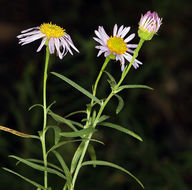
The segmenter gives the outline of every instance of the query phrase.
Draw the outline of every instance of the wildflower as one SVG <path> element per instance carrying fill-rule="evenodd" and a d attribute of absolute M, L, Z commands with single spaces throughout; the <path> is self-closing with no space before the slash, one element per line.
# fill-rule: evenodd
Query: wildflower
<path fill-rule="evenodd" d="M 30 43 L 34 41 L 42 38 L 41 44 L 37 50 L 38 53 L 42 48 L 45 45 L 49 46 L 49 48 L 50 54 L 54 54 L 56 48 L 56 50 L 57 54 L 61 60 L 69 51 L 73 56 L 72 50 L 71 52 L 71 47 L 78 52 L 79 52 L 77 48 L 74 45 L 70 36 L 66 33 L 65 29 L 62 28 L 54 24 L 50 23 L 44 23 L 37 27 L 35 27 L 25 30 L 21 31 L 21 34 L 16 37 L 19 39 L 19 44 L 24 45 Z"/>
<path fill-rule="evenodd" d="M 154 34 L 156 34 L 159 29 L 161 24 L 162 24 L 162 18 L 159 18 L 158 14 L 155 12 L 151 13 L 149 10 L 144 16 L 142 14 L 139 24 L 139 28 L 138 33 L 139 37 L 145 40 L 151 40 Z"/>
<path fill-rule="evenodd" d="M 99 51 L 97 56 L 100 56 L 103 52 L 105 57 L 106 57 L 112 54 L 113 55 L 115 56 L 116 61 L 120 60 L 121 70 L 123 71 L 125 67 L 125 59 L 131 62 L 132 56 L 130 53 L 134 53 L 135 52 L 131 49 L 137 47 L 137 44 L 126 44 L 134 38 L 135 34 L 132 34 L 128 36 L 128 37 L 124 39 L 125 35 L 126 36 L 130 29 L 130 27 L 124 27 L 123 25 L 118 29 L 117 23 L 116 25 L 115 23 L 113 30 L 113 36 L 109 37 L 106 33 L 103 27 L 101 26 L 98 27 L 98 30 L 95 30 L 95 33 L 97 37 L 92 38 L 99 43 L 100 43 L 100 45 L 95 47 L 100 50 Z M 139 64 L 143 64 L 141 62 L 136 59 L 135 60 L 133 63 L 133 65 L 135 69 L 139 67 Z"/>

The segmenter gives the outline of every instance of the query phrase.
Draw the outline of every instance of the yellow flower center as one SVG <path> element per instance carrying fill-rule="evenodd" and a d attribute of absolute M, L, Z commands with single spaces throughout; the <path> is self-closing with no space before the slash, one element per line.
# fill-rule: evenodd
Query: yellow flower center
<path fill-rule="evenodd" d="M 109 51 L 119 54 L 123 54 L 128 50 L 127 45 L 123 40 L 122 38 L 116 36 L 112 37 L 112 36 L 108 39 L 107 43 L 107 47 L 111 50 Z"/>
<path fill-rule="evenodd" d="M 52 37 L 55 38 L 59 38 L 65 35 L 65 29 L 62 28 L 54 24 L 50 23 L 43 23 L 45 24 L 41 24 L 40 29 L 40 31 L 46 35 L 48 39 Z"/>

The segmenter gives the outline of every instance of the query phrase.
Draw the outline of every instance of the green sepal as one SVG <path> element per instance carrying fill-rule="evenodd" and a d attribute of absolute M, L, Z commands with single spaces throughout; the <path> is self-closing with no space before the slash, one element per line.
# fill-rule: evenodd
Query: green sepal
<path fill-rule="evenodd" d="M 141 29 L 138 30 L 138 35 L 141 39 L 146 40 L 151 40 L 154 35 L 154 33 L 150 33 Z"/>

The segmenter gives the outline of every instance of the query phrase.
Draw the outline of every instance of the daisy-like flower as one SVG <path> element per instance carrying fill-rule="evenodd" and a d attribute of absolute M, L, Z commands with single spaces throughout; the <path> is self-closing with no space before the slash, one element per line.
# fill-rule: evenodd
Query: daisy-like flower
<path fill-rule="evenodd" d="M 109 37 L 106 33 L 103 27 L 101 26 L 98 27 L 98 30 L 95 30 L 95 33 L 97 37 L 92 38 L 99 43 L 100 43 L 100 45 L 95 47 L 100 50 L 99 51 L 97 56 L 100 56 L 103 52 L 105 57 L 109 56 L 111 54 L 115 55 L 115 57 L 116 61 L 120 60 L 121 70 L 123 71 L 125 67 L 125 59 L 131 62 L 132 56 L 130 53 L 134 53 L 134 50 L 131 49 L 137 47 L 137 44 L 128 44 L 135 36 L 135 34 L 132 34 L 127 37 L 124 39 L 125 35 L 126 36 L 130 29 L 130 27 L 124 27 L 123 25 L 118 29 L 117 23 L 116 25 L 115 23 L 113 30 L 113 36 Z M 133 65 L 135 69 L 139 67 L 139 64 L 143 64 L 141 62 L 136 59 L 135 59 L 133 63 Z"/>
<path fill-rule="evenodd" d="M 161 24 L 162 24 L 162 18 L 159 18 L 158 14 L 156 12 L 152 12 L 152 14 L 149 10 L 144 16 L 142 14 L 139 24 L 139 29 L 138 31 L 139 37 L 145 40 L 152 40 L 150 39 L 154 36 L 153 35 L 157 33 L 159 29 Z"/>
<path fill-rule="evenodd" d="M 54 54 L 56 48 L 56 50 L 57 54 L 61 60 L 69 51 L 73 56 L 73 54 L 71 50 L 71 46 L 75 51 L 79 52 L 77 48 L 75 47 L 71 38 L 66 32 L 65 29 L 62 28 L 54 24 L 50 23 L 44 23 L 38 27 L 34 27 L 26 30 L 21 31 L 21 34 L 16 37 L 19 39 L 19 44 L 24 45 L 30 43 L 34 41 L 42 38 L 42 40 L 40 45 L 36 52 L 38 52 L 41 50 L 44 45 L 48 45 L 49 47 L 50 54 Z"/>

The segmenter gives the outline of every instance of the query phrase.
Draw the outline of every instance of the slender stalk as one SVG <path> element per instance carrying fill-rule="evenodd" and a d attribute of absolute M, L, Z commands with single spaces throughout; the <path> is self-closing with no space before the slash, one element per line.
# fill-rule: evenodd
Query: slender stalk
<path fill-rule="evenodd" d="M 106 57 L 104 64 L 103 64 L 98 76 L 94 85 L 93 92 L 93 96 L 97 95 L 96 94 L 98 84 L 103 73 L 103 72 L 105 69 L 107 65 L 111 58 L 110 57 L 109 55 L 108 57 Z M 93 104 L 93 100 L 94 102 L 93 98 L 91 102 L 91 107 L 87 115 L 87 121 L 89 121 L 92 108 Z M 88 126 L 88 123 L 87 124 Z"/>
<path fill-rule="evenodd" d="M 120 86 L 126 76 L 130 69 L 134 61 L 138 55 L 139 51 L 142 46 L 144 42 L 144 40 L 142 39 L 140 39 L 139 43 L 134 53 L 131 61 L 129 65 L 125 71 L 124 73 L 123 71 L 121 78 L 116 87 L 117 88 Z"/>
<path fill-rule="evenodd" d="M 47 72 L 49 60 L 50 55 L 49 48 L 47 45 L 46 52 L 46 56 L 44 72 L 43 89 L 43 110 L 44 114 L 43 127 L 43 131 L 41 137 L 42 148 L 43 156 L 44 165 L 45 169 L 44 174 L 44 186 L 47 190 L 48 186 L 47 171 L 46 172 L 47 168 L 47 163 L 46 146 L 46 140 L 45 138 L 47 121 L 47 113 L 46 96 L 46 90 L 47 76 Z"/>
<path fill-rule="evenodd" d="M 82 163 L 88 147 L 90 139 L 91 139 L 92 134 L 89 134 L 83 148 L 80 159 L 79 160 L 76 168 L 75 171 L 72 182 L 71 189 L 71 190 L 75 190 L 74 189 L 75 182 L 79 172 Z M 111 58 L 109 56 L 107 57 L 106 58 L 104 64 L 103 64 L 98 76 L 94 85 L 93 92 L 93 96 L 95 96 L 96 95 L 97 87 L 104 70 L 105 70 L 106 67 Z M 91 102 L 91 107 L 87 115 L 87 122 L 85 126 L 85 127 L 89 127 L 90 117 L 93 104 L 93 98 Z"/>

